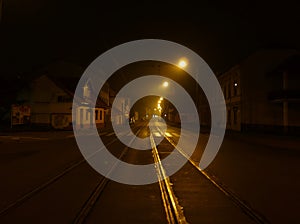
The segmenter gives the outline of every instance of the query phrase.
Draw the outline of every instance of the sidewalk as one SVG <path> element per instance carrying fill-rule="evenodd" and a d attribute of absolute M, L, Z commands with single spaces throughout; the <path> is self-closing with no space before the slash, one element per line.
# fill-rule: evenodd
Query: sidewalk
<path fill-rule="evenodd" d="M 300 150 L 300 137 L 298 136 L 277 135 L 265 134 L 260 133 L 258 134 L 252 133 L 236 132 L 232 132 L 226 131 L 225 138 L 236 139 L 234 140 L 250 143 L 254 145 L 262 145 L 278 149 Z"/>
<path fill-rule="evenodd" d="M 70 138 L 74 138 L 74 134 L 73 130 L 55 130 L 41 131 L 33 130 L 31 131 L 26 131 L 6 132 L 0 132 L 0 142 L 3 141 L 7 140 L 12 141 L 17 141 L 26 140 L 24 141 L 33 140 L 54 140 Z M 101 133 L 112 131 L 112 127 L 101 127 L 103 128 L 98 128 L 98 132 Z"/>

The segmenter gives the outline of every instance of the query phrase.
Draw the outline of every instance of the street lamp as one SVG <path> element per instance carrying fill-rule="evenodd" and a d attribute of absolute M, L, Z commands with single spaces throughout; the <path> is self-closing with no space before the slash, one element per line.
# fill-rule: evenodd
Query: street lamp
<path fill-rule="evenodd" d="M 166 80 L 163 84 L 164 87 L 168 87 L 169 84 Z"/>
<path fill-rule="evenodd" d="M 187 65 L 187 61 L 183 59 L 181 59 L 178 64 L 179 67 L 182 68 L 186 67 Z"/>

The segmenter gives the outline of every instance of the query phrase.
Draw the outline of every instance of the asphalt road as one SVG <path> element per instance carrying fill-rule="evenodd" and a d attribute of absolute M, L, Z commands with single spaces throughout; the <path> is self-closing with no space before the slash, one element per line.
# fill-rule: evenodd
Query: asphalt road
<path fill-rule="evenodd" d="M 23 133 L 16 136 L 0 136 L 0 176 L 1 180 L 0 191 L 0 223 L 73 223 L 96 187 L 104 178 L 85 162 L 78 148 L 71 131 L 50 133 Z M 271 223 L 294 223 L 300 220 L 298 209 L 300 205 L 300 184 L 299 177 L 300 151 L 272 147 L 245 140 L 245 137 L 228 135 L 225 139 L 219 153 L 207 170 L 210 175 L 228 188 L 255 211 Z M 163 203 L 161 190 L 158 183 L 139 186 L 123 184 L 107 180 L 99 196 L 83 220 L 88 223 L 167 223 L 165 207 Z M 182 209 L 187 222 L 192 223 L 256 223 L 188 162 L 187 164 L 169 179 L 178 204 Z M 151 151 L 128 150 L 122 158 L 123 161 L 134 164 L 153 164 L 153 156 Z M 125 148 L 123 144 L 116 140 L 111 129 L 100 133 L 102 139 L 116 157 L 120 156 Z M 198 162 L 206 143 L 208 135 L 201 135 L 197 149 L 193 155 L 191 160 Z M 173 149 L 166 139 L 157 146 L 160 158 L 165 158 Z M 180 134 L 178 128 L 168 128 L 169 137 L 176 142 Z M 140 129 L 139 136 L 144 137 L 149 135 L 149 129 L 141 126 L 135 125 L 134 132 Z"/>

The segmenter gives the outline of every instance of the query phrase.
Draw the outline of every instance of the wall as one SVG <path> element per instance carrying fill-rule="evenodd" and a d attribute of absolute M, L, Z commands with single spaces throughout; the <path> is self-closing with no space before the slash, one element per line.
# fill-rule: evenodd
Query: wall
<path fill-rule="evenodd" d="M 267 73 L 273 70 L 289 56 L 295 53 L 295 51 L 289 50 L 264 50 L 254 54 L 249 57 L 240 64 L 240 68 L 242 88 L 242 125 L 244 129 L 255 128 L 269 128 L 271 129 L 282 125 L 282 106 L 272 103 L 268 98 L 269 93 L 275 89 L 276 87 L 272 85 L 278 85 L 278 82 L 273 82 L 267 77 Z"/>

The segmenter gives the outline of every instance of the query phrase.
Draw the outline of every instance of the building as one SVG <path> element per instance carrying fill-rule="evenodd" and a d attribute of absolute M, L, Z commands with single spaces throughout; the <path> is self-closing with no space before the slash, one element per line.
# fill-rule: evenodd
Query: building
<path fill-rule="evenodd" d="M 30 115 L 30 125 L 37 126 L 51 127 L 58 128 L 66 128 L 72 125 L 72 118 L 71 114 L 72 104 L 72 94 L 68 91 L 62 88 L 58 85 L 46 75 L 43 75 L 35 79 L 18 93 L 16 101 L 19 103 L 17 104 L 25 105 L 29 107 L 31 112 Z"/>
<path fill-rule="evenodd" d="M 273 85 L 273 89 L 269 92 L 268 99 L 271 103 L 274 103 L 277 107 L 279 106 L 282 110 L 282 123 L 284 132 L 300 132 L 300 121 L 299 117 L 300 111 L 300 54 L 290 57 L 269 73 L 268 72 L 268 77 L 270 81 Z"/>
<path fill-rule="evenodd" d="M 84 128 L 92 127 L 94 126 L 101 127 L 105 126 L 106 116 L 109 110 L 109 92 L 106 92 L 107 88 L 102 89 L 99 94 L 95 92 L 92 82 L 90 80 L 86 80 L 84 86 L 80 87 L 80 86 L 76 87 L 79 88 L 79 96 L 74 97 L 74 104 L 76 112 L 72 122 L 76 125 L 74 125 L 77 129 Z M 92 106 L 92 102 L 96 97 L 96 107 Z"/>
<path fill-rule="evenodd" d="M 96 108 L 91 108 L 89 105 L 89 99 L 92 89 L 92 87 L 88 81 L 83 88 L 83 94 L 81 98 L 77 97 L 75 100 L 76 104 L 76 116 L 72 118 L 72 110 L 75 85 L 76 86 L 79 79 L 64 79 L 60 80 L 48 75 L 42 75 L 34 80 L 19 92 L 16 101 L 20 104 L 25 105 L 30 108 L 30 125 L 35 126 L 51 127 L 57 129 L 71 129 L 74 122 L 78 128 L 89 127 L 95 125 L 100 127 L 105 125 L 105 112 L 108 106 L 101 99 L 97 99 L 97 103 Z M 66 80 L 69 85 L 63 85 Z"/>
<path fill-rule="evenodd" d="M 0 24 L 2 20 L 2 14 L 3 4 L 3 0 L 0 0 Z"/>
<path fill-rule="evenodd" d="M 238 64 L 218 76 L 218 79 L 224 94 L 227 108 L 227 129 L 239 131 L 267 131 L 278 132 L 298 129 L 300 125 L 299 119 L 296 114 L 299 114 L 299 91 L 300 85 L 299 62 L 299 52 L 294 50 L 276 49 L 269 49 L 256 52 Z"/>
<path fill-rule="evenodd" d="M 113 105 L 114 105 L 111 109 L 111 122 L 114 124 L 118 125 L 122 125 L 126 122 L 129 122 L 130 114 L 130 99 L 126 97 L 121 97 L 115 98 L 114 96 L 113 101 L 115 101 Z"/>

